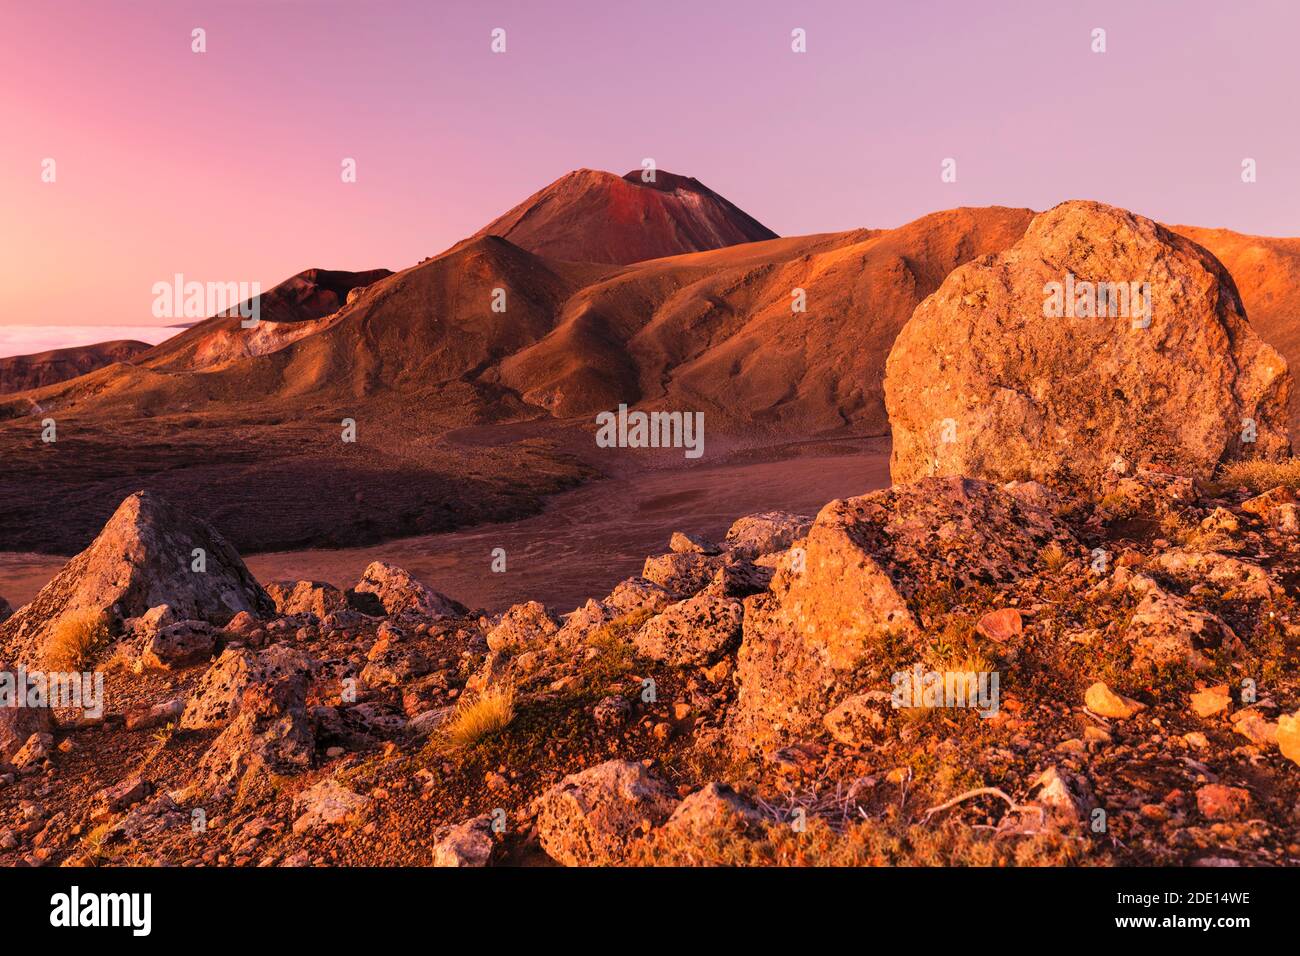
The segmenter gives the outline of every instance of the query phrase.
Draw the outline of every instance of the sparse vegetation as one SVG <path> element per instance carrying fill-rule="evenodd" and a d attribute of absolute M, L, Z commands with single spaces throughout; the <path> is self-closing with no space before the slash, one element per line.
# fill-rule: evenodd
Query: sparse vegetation
<path fill-rule="evenodd" d="M 74 671 L 82 670 L 108 642 L 109 635 L 108 618 L 104 613 L 88 609 L 69 613 L 57 621 L 44 648 L 44 660 L 50 669 Z"/>
<path fill-rule="evenodd" d="M 500 685 L 489 688 L 471 700 L 464 701 L 458 705 L 442 729 L 442 737 L 450 746 L 463 748 L 469 747 L 504 730 L 514 719 L 516 711 L 516 693 L 513 685 Z"/>
<path fill-rule="evenodd" d="M 1039 551 L 1039 561 L 1049 573 L 1055 573 L 1061 570 L 1068 561 L 1068 555 L 1059 543 L 1051 542 Z"/>
<path fill-rule="evenodd" d="M 1293 457 L 1282 461 L 1253 460 L 1234 462 L 1225 466 L 1219 475 L 1219 484 L 1229 487 L 1245 487 L 1257 494 L 1282 486 L 1295 490 L 1300 490 L 1300 458 Z"/>

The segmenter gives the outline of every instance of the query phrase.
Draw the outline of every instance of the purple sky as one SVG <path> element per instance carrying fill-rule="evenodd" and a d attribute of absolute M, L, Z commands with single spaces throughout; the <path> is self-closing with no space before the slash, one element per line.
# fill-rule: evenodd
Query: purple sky
<path fill-rule="evenodd" d="M 1275 235 L 1300 235 L 1299 2 L 1128 0 L 1124 2 L 762 2 L 315 2 L 90 2 L 5 0 L 0 19 L 0 323 L 151 324 L 152 284 L 178 271 L 195 280 L 276 282 L 306 267 L 399 269 L 445 248 L 569 169 L 586 166 L 623 173 L 652 156 L 663 169 L 695 176 L 783 235 L 898 224 L 931 211 L 961 205 L 1007 204 L 1042 209 L 1068 198 L 1096 198 L 1161 219 Z M 508 53 L 489 52 L 491 28 L 507 29 Z M 1258 183 L 1240 182 L 1242 157 L 1258 160 Z M 358 160 L 358 183 L 339 181 L 344 156 Z M 206 28 L 208 52 L 190 53 L 190 30 Z M 957 158 L 958 182 L 940 182 L 940 161 Z M 807 29 L 808 53 L 791 53 L 790 31 Z M 1090 52 L 1092 28 L 1107 29 L 1107 53 Z M 39 180 L 44 157 L 57 160 L 57 182 Z"/>

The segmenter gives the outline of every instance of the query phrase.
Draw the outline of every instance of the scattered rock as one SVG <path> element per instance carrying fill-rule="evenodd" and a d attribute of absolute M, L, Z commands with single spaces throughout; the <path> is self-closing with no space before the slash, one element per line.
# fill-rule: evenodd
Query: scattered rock
<path fill-rule="evenodd" d="M 491 814 L 483 814 L 459 824 L 440 830 L 436 836 L 433 851 L 433 866 L 438 867 L 487 867 L 494 845 Z"/>
<path fill-rule="evenodd" d="M 882 713 L 882 707 L 887 706 L 890 699 L 889 692 L 877 691 L 850 696 L 842 701 L 824 716 L 823 723 L 834 739 L 845 745 L 859 747 L 871 745 L 885 728 L 885 719 Z"/>
<path fill-rule="evenodd" d="M 540 796 L 535 804 L 538 837 L 542 847 L 551 858 L 566 866 L 593 866 L 616 864 L 622 860 L 632 839 L 665 821 L 675 809 L 676 800 L 666 785 L 651 776 L 640 763 L 611 760 L 565 778 Z"/>
<path fill-rule="evenodd" d="M 1192 710 L 1198 717 L 1207 718 L 1226 712 L 1230 708 L 1231 700 L 1228 685 L 1223 684 L 1190 694 L 1190 699 Z"/>
<path fill-rule="evenodd" d="M 388 615 L 411 614 L 421 617 L 436 619 L 464 614 L 466 610 L 463 606 L 414 579 L 410 573 L 385 562 L 375 561 L 366 568 L 360 581 L 353 590 L 359 594 L 373 594 L 382 606 L 383 612 Z"/>
<path fill-rule="evenodd" d="M 354 826 L 364 821 L 369 815 L 373 802 L 371 797 L 355 793 L 330 776 L 296 795 L 293 802 L 295 818 L 292 829 L 296 835 L 333 826 Z"/>
<path fill-rule="evenodd" d="M 211 656 L 215 647 L 215 638 L 212 626 L 204 622 L 191 620 L 169 625 L 157 630 L 143 647 L 142 659 L 145 666 L 168 670 L 208 660 Z"/>
<path fill-rule="evenodd" d="M 1112 719 L 1126 720 L 1147 707 L 1142 703 L 1115 693 L 1103 682 L 1098 681 L 1089 687 L 1085 693 L 1085 703 L 1089 710 L 1100 716 Z"/>
<path fill-rule="evenodd" d="M 718 553 L 719 547 L 701 538 L 689 535 L 676 530 L 671 536 L 669 544 L 670 551 L 677 553 L 696 553 L 708 555 Z"/>
<path fill-rule="evenodd" d="M 1269 721 L 1257 710 L 1252 708 L 1235 712 L 1231 718 L 1235 732 L 1245 737 L 1258 746 L 1265 748 L 1271 747 L 1278 742 L 1279 727 L 1277 723 Z"/>
<path fill-rule="evenodd" d="M 496 625 L 487 632 L 486 639 L 488 647 L 494 651 L 513 653 L 536 647 L 555 635 L 559 629 L 559 625 L 544 605 L 535 600 L 513 605 L 507 610 Z"/>
<path fill-rule="evenodd" d="M 767 592 L 744 601 L 743 638 L 737 661 L 738 698 L 729 724 L 733 740 L 744 749 L 766 751 L 798 734 L 815 730 L 822 717 L 838 700 L 860 689 L 845 683 L 858 663 L 887 633 L 903 638 L 920 634 L 919 602 L 926 592 L 1014 580 L 1036 568 L 1038 552 L 1050 541 L 1072 539 L 1057 516 L 1030 506 L 992 484 L 960 478 L 926 480 L 827 504 L 809 529 L 801 553 L 786 551 Z"/>
<path fill-rule="evenodd" d="M 778 511 L 773 511 L 741 517 L 732 524 L 725 536 L 724 547 L 738 557 L 751 559 L 787 549 L 797 540 L 805 535 L 812 524 L 813 519 L 807 516 Z"/>
<path fill-rule="evenodd" d="M 1196 790 L 1197 805 L 1201 815 L 1210 820 L 1226 821 L 1240 819 L 1248 813 L 1252 803 L 1250 793 L 1246 789 L 1217 784 L 1204 785 Z"/>
<path fill-rule="evenodd" d="M 1023 627 L 1021 614 L 1019 610 L 1014 608 L 1004 608 L 984 615 L 977 624 L 976 629 L 983 636 L 998 643 L 1002 643 L 1020 635 Z"/>
<path fill-rule="evenodd" d="M 320 582 L 302 580 L 294 582 L 276 582 L 268 585 L 266 589 L 280 615 L 287 616 L 310 614 L 321 620 L 336 612 L 347 609 L 347 598 L 345 593 L 329 584 Z"/>
<path fill-rule="evenodd" d="M 1277 743 L 1284 757 L 1296 764 L 1300 764 L 1300 711 L 1293 715 L 1282 715 L 1277 722 Z"/>

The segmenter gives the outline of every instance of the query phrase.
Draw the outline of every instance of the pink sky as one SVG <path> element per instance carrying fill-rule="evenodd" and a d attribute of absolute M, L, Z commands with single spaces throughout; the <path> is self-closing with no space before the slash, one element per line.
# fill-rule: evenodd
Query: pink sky
<path fill-rule="evenodd" d="M 1067 198 L 1098 198 L 1160 219 L 1277 235 L 1300 235 L 1299 3 L 1234 1 L 978 2 L 588 2 L 89 2 L 3 0 L 0 29 L 0 323 L 153 324 L 151 285 L 181 271 L 188 279 L 274 283 L 306 267 L 399 269 L 444 249 L 561 174 L 582 165 L 624 173 L 649 155 L 664 169 L 695 176 L 783 235 L 899 224 L 936 209 L 988 203 L 1045 208 Z M 492 27 L 507 29 L 507 54 L 488 51 Z M 1240 182 L 1242 157 L 1258 160 L 1259 182 Z M 1089 52 L 1093 27 L 1108 31 L 1108 53 Z M 940 183 L 940 161 L 957 158 L 958 182 Z M 358 160 L 358 183 L 339 181 L 344 156 Z M 790 30 L 807 29 L 808 53 L 790 52 Z M 190 30 L 206 28 L 208 52 L 190 53 Z M 57 183 L 39 180 L 44 157 L 57 161 Z"/>

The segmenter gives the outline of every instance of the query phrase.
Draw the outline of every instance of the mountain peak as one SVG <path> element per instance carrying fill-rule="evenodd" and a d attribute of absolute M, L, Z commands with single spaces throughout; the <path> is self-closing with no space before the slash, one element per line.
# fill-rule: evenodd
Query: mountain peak
<path fill-rule="evenodd" d="M 565 174 L 489 224 L 476 235 L 499 235 L 525 250 L 554 259 L 622 265 L 653 258 L 717 249 L 736 244 L 777 238 L 775 233 L 694 178 L 656 169 L 653 182 L 643 182 L 641 169 L 621 177 L 605 171 L 582 168 Z"/>

